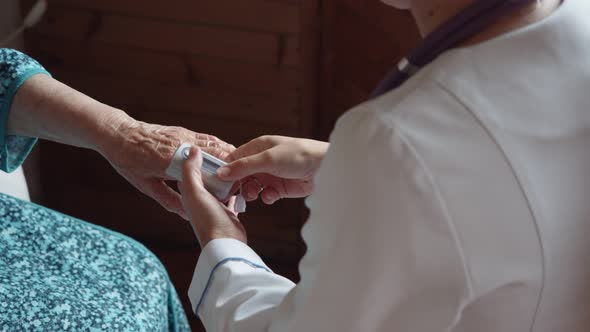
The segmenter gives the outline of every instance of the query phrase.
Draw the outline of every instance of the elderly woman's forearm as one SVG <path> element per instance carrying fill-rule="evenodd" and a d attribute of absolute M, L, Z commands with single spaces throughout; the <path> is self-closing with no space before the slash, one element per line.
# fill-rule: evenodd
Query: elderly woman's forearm
<path fill-rule="evenodd" d="M 35 75 L 26 81 L 15 96 L 9 115 L 7 129 L 9 134 L 33 137 L 37 137 L 75 146 L 93 149 L 98 151 L 111 144 L 111 140 L 115 139 L 119 127 L 130 125 L 135 121 L 122 111 L 101 103 L 89 97 L 46 75 Z"/>

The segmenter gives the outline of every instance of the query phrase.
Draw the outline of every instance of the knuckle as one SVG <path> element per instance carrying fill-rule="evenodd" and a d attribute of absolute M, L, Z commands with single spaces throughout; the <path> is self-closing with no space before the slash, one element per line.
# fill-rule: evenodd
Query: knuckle
<path fill-rule="evenodd" d="M 272 144 L 274 140 L 274 136 L 270 135 L 265 135 L 261 136 L 257 139 L 256 139 L 258 142 L 268 146 Z"/>
<path fill-rule="evenodd" d="M 260 154 L 260 160 L 265 164 L 274 164 L 276 160 L 275 156 L 274 155 L 271 151 L 267 150 Z"/>
<path fill-rule="evenodd" d="M 215 142 L 219 141 L 221 140 L 217 137 L 212 135 L 207 135 L 207 139 Z"/>
<path fill-rule="evenodd" d="M 250 167 L 252 163 L 250 159 L 251 158 L 242 158 L 244 159 L 240 159 L 234 163 L 235 167 L 235 168 L 242 169 L 246 169 Z"/>

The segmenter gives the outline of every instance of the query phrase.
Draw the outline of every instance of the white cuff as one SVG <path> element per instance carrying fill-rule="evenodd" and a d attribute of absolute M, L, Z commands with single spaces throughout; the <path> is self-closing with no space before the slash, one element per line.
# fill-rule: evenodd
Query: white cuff
<path fill-rule="evenodd" d="M 227 262 L 237 261 L 242 262 L 252 267 L 266 270 L 273 273 L 264 263 L 260 257 L 248 246 L 242 242 L 234 239 L 226 238 L 228 239 L 218 239 L 210 241 L 202 250 L 198 260 L 191 284 L 189 288 L 188 294 L 192 307 L 194 313 L 198 315 L 198 309 L 205 296 L 210 283 L 212 282 L 214 272 L 220 266 Z"/>

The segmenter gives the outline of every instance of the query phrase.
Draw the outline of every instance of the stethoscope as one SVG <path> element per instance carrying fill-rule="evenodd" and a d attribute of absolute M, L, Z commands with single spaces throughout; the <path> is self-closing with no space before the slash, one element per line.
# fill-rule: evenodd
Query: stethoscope
<path fill-rule="evenodd" d="M 405 57 L 398 63 L 397 67 L 390 71 L 373 92 L 370 98 L 375 98 L 392 90 L 397 88 L 422 68 L 434 60 L 444 52 L 460 44 L 480 32 L 494 22 L 500 17 L 525 5 L 537 2 L 537 0 L 479 0 L 469 7 L 439 27 L 427 36 L 415 50 Z"/>

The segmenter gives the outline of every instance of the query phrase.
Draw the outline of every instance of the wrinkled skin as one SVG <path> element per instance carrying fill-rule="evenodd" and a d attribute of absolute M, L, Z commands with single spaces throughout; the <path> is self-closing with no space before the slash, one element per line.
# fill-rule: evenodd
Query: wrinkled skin
<path fill-rule="evenodd" d="M 196 133 L 181 127 L 174 127 L 151 124 L 137 121 L 132 122 L 118 127 L 119 138 L 118 143 L 112 144 L 108 147 L 100 150 L 104 156 L 119 173 L 139 190 L 159 203 L 167 210 L 178 214 L 187 220 L 187 215 L 183 207 L 180 195 L 166 184 L 165 180 L 172 180 L 164 173 L 177 149 L 184 142 L 201 148 L 205 151 L 223 160 L 236 148 L 211 135 Z"/>

